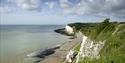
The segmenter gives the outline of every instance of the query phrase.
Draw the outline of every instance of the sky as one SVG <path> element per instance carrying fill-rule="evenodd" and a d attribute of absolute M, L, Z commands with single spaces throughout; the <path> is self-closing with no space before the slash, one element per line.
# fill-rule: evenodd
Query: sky
<path fill-rule="evenodd" d="M 90 22 L 100 22 L 104 20 L 106 18 L 110 18 L 112 22 L 113 21 L 120 21 L 125 22 L 125 0 L 0 0 L 0 24 L 44 24 L 42 25 L 51 24 L 64 24 L 76 22 L 85 22 L 83 23 Z"/>

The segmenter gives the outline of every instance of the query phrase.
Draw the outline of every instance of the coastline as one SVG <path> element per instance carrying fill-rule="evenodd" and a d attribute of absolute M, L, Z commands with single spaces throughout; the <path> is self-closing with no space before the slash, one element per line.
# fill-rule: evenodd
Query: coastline
<path fill-rule="evenodd" d="M 82 41 L 82 35 L 79 33 L 77 33 L 77 38 L 71 39 L 69 39 L 71 40 L 67 42 L 62 45 L 61 45 L 59 49 L 55 50 L 55 53 L 51 55 L 46 57 L 43 61 L 39 62 L 40 63 L 65 63 L 65 59 L 68 52 L 72 49 L 73 49 L 74 45 L 75 46 Z"/>
<path fill-rule="evenodd" d="M 71 36 L 71 35 L 66 38 L 69 39 L 68 41 L 64 42 L 65 40 L 64 39 L 61 41 L 65 43 L 61 43 L 54 46 L 55 47 L 50 46 L 44 49 L 40 49 L 35 51 L 31 51 L 23 53 L 20 57 L 19 55 L 19 59 L 22 58 L 20 59 L 22 60 L 17 60 L 22 63 L 28 63 L 26 62 L 31 63 L 31 62 L 38 63 L 67 63 L 65 59 L 66 59 L 66 56 L 69 52 L 71 50 L 78 44 L 82 41 L 82 34 L 80 33 L 76 33 L 77 37 L 75 38 L 71 38 L 74 36 Z M 58 34 L 68 36 L 66 34 L 56 33 Z"/>
<path fill-rule="evenodd" d="M 69 36 L 73 36 L 75 34 L 68 34 L 65 29 L 66 28 L 59 28 L 61 29 L 57 29 L 53 31 L 62 35 Z"/>

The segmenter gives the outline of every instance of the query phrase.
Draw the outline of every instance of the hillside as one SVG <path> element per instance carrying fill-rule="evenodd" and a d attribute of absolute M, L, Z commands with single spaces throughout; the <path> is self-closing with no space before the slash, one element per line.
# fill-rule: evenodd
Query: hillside
<path fill-rule="evenodd" d="M 78 31 L 76 32 L 80 31 L 84 34 L 83 35 L 87 36 L 87 37 L 95 42 L 104 41 L 105 39 L 105 44 L 104 46 L 99 53 L 100 54 L 100 58 L 98 59 L 90 59 L 89 57 L 81 58 L 78 63 L 124 63 L 125 61 L 125 23 L 123 22 L 109 22 L 110 19 L 106 19 L 101 23 L 72 23 L 68 25 L 72 27 L 74 26 L 76 31 Z M 80 45 L 76 45 L 78 46 L 74 49 L 77 51 L 79 51 L 80 47 Z"/>

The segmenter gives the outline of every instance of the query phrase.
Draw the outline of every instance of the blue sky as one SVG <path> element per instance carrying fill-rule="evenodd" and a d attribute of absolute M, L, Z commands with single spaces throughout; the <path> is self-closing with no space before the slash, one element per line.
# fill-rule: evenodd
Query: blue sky
<path fill-rule="evenodd" d="M 0 24 L 65 24 L 75 22 L 100 22 L 106 18 L 110 18 L 113 21 L 125 21 L 125 0 L 0 0 Z"/>

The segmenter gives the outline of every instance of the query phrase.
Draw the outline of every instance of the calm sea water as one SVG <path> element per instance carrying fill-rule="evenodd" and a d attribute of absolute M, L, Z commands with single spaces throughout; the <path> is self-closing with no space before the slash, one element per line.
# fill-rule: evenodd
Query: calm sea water
<path fill-rule="evenodd" d="M 64 27 L 60 25 L 0 25 L 0 63 L 33 63 L 31 62 L 27 62 L 23 60 L 25 59 L 23 59 L 26 55 L 27 54 L 34 51 L 44 48 L 56 45 L 62 43 L 67 42 L 69 40 L 67 36 L 64 36 L 54 32 L 55 28 L 56 29 Z"/>

